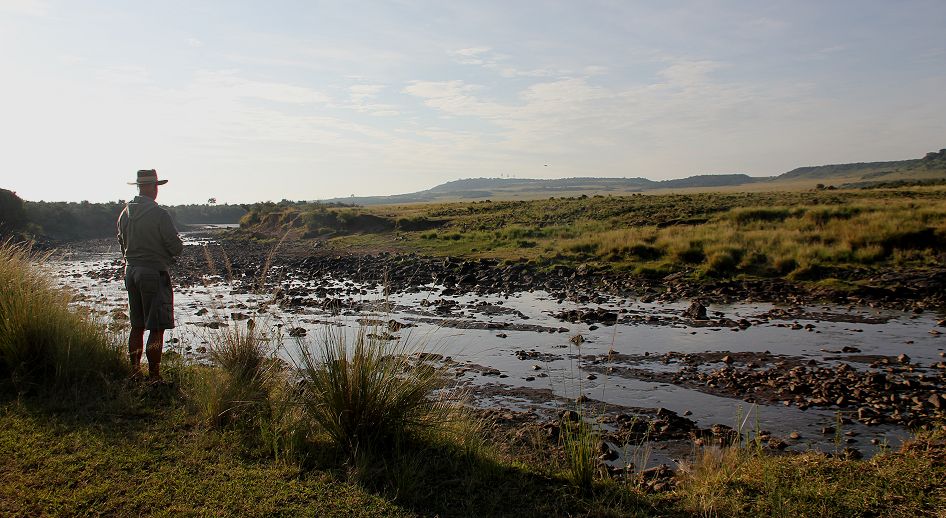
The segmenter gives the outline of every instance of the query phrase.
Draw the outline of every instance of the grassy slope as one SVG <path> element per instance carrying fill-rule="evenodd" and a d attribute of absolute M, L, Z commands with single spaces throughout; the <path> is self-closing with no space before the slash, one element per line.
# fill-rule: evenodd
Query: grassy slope
<path fill-rule="evenodd" d="M 320 210 L 337 214 L 339 220 L 371 216 L 375 221 L 388 221 L 387 230 L 359 228 L 358 226 L 324 228 L 324 223 L 310 225 L 306 207 L 289 207 L 262 217 L 264 224 L 256 228 L 272 231 L 288 228 L 279 222 L 295 221 L 299 231 L 328 238 L 328 246 L 343 250 L 417 252 L 422 254 L 493 258 L 504 260 L 532 259 L 541 265 L 591 264 L 621 271 L 661 274 L 684 270 L 699 275 L 726 276 L 790 277 L 797 280 L 816 280 L 850 270 L 862 273 L 875 268 L 919 268 L 940 265 L 946 237 L 946 190 L 942 186 L 865 190 L 689 194 L 550 198 L 547 200 L 380 206 Z M 425 230 L 403 230 L 416 227 L 418 221 L 438 228 Z M 415 222 L 411 228 L 399 222 Z"/>

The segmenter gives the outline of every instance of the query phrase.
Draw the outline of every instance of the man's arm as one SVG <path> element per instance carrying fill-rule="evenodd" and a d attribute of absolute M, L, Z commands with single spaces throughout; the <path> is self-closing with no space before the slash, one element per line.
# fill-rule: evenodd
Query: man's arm
<path fill-rule="evenodd" d="M 123 210 L 118 219 L 116 223 L 117 231 L 117 237 L 120 247 L 123 258 L 124 258 L 127 248 L 126 238 L 125 233 L 124 222 L 127 218 L 127 214 L 126 210 Z"/>
<path fill-rule="evenodd" d="M 170 214 L 165 211 L 161 220 L 160 231 L 165 248 L 167 249 L 171 256 L 179 256 L 183 250 L 183 243 L 174 225 Z"/>

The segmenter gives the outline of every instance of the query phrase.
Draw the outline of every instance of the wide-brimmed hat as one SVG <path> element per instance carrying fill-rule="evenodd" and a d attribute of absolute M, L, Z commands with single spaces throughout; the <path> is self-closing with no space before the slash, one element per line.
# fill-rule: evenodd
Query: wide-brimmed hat
<path fill-rule="evenodd" d="M 152 169 L 148 170 L 139 170 L 137 173 L 137 182 L 129 182 L 129 185 L 147 185 L 154 184 L 161 185 L 166 184 L 169 180 L 158 180 L 156 169 Z"/>

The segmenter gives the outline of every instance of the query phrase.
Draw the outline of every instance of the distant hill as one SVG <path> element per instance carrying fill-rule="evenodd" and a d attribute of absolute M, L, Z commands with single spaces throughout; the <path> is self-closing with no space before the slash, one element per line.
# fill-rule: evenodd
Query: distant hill
<path fill-rule="evenodd" d="M 927 153 L 923 158 L 897 161 L 856 163 L 801 167 L 778 176 L 774 181 L 823 180 L 841 183 L 841 187 L 854 188 L 894 182 L 932 180 L 946 180 L 946 148 L 936 152 Z"/>
<path fill-rule="evenodd" d="M 458 201 L 548 198 L 552 196 L 570 196 L 607 194 L 622 195 L 652 191 L 680 190 L 686 192 L 705 190 L 755 190 L 811 189 L 818 184 L 828 184 L 844 188 L 854 188 L 938 181 L 946 181 L 946 148 L 936 152 L 929 153 L 923 158 L 897 161 L 841 164 L 801 167 L 774 177 L 754 177 L 744 174 L 705 174 L 679 179 L 656 181 L 641 177 L 625 178 L 579 177 L 555 179 L 491 178 L 473 178 L 450 181 L 423 191 L 387 196 L 337 198 L 319 201 L 329 203 L 340 203 L 360 205 L 402 204 Z"/>
<path fill-rule="evenodd" d="M 744 185 L 767 180 L 769 178 L 756 178 L 743 174 L 722 174 L 718 175 L 700 175 L 682 179 L 655 181 L 644 178 L 609 178 L 579 177 L 559 179 L 532 179 L 476 178 L 450 181 L 427 190 L 411 193 L 387 196 L 338 198 L 320 201 L 336 203 L 341 202 L 360 205 L 418 203 L 488 199 L 507 199 L 516 198 L 525 199 L 555 196 L 568 196 L 602 194 L 628 194 L 660 189 L 714 187 Z"/>

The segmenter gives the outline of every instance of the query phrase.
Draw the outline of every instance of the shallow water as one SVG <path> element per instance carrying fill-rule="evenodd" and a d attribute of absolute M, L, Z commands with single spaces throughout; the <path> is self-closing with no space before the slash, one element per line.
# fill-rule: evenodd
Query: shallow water
<path fill-rule="evenodd" d="M 754 324 L 747 329 L 696 326 L 680 316 L 689 303 L 661 304 L 614 298 L 590 307 L 604 307 L 620 314 L 616 326 L 577 324 L 559 321 L 552 314 L 581 307 L 568 301 L 560 302 L 542 291 L 517 293 L 509 296 L 441 296 L 442 286 L 423 286 L 415 293 L 384 294 L 381 288 L 370 289 L 343 279 L 324 278 L 289 281 L 288 287 L 306 287 L 316 299 L 316 288 L 343 302 L 334 312 L 311 307 L 283 309 L 273 302 L 274 294 L 245 294 L 239 283 L 208 277 L 206 286 L 175 290 L 175 317 L 179 327 L 166 333 L 168 347 L 195 358 L 215 333 L 205 325 L 244 326 L 243 316 L 282 332 L 281 354 L 289 360 L 298 354 L 299 341 L 285 335 L 288 328 L 306 329 L 304 341 L 315 342 L 328 326 L 341 326 L 352 337 L 364 319 L 412 324 L 393 335 L 453 359 L 459 368 L 458 383 L 474 387 L 492 387 L 476 399 L 478 405 L 551 413 L 562 409 L 564 399 L 538 398 L 528 389 L 546 389 L 559 398 L 574 399 L 580 392 L 597 401 L 630 407 L 665 408 L 684 414 L 704 428 L 719 423 L 733 426 L 738 416 L 746 416 L 749 429 L 764 429 L 783 437 L 796 430 L 803 438 L 793 442 L 792 449 L 816 448 L 826 450 L 836 449 L 835 438 L 822 435 L 819 428 L 836 424 L 837 411 L 829 409 L 800 409 L 794 406 L 750 404 L 738 399 L 712 395 L 667 383 L 657 383 L 605 372 L 611 361 L 605 357 L 596 367 L 596 379 L 587 379 L 588 355 L 606 356 L 611 352 L 635 356 L 634 369 L 674 373 L 681 365 L 658 358 L 665 353 L 742 352 L 767 352 L 830 364 L 842 361 L 862 370 L 868 365 L 839 353 L 843 346 L 856 347 L 862 355 L 896 356 L 904 352 L 922 367 L 940 361 L 946 338 L 929 334 L 943 315 L 927 312 L 918 315 L 866 307 L 819 306 L 802 308 L 803 315 L 786 320 L 762 317 L 777 306 L 766 304 L 712 305 L 708 312 L 734 320 L 745 318 Z M 61 284 L 76 290 L 78 303 L 89 305 L 108 319 L 127 310 L 122 283 L 91 278 L 88 273 L 114 267 L 115 254 L 66 258 L 48 263 Z M 876 448 L 868 443 L 875 438 L 896 447 L 908 431 L 894 426 L 865 426 L 854 423 L 843 426 L 858 435 L 852 445 L 869 455 Z M 515 351 L 536 351 L 541 359 L 519 359 Z M 454 303 L 448 313 L 435 310 L 445 300 Z M 572 339 L 578 334 L 584 339 L 579 348 Z M 188 239 L 189 245 L 207 242 Z"/>

